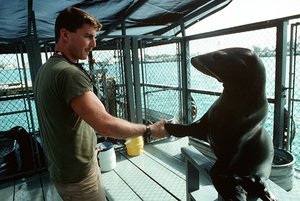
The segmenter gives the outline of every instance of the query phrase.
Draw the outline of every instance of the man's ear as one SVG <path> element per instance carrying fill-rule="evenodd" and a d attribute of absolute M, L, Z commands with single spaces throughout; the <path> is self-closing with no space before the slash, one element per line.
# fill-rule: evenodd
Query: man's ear
<path fill-rule="evenodd" d="M 60 30 L 60 38 L 64 41 L 68 40 L 69 36 L 69 31 L 67 29 L 63 28 L 61 29 Z"/>

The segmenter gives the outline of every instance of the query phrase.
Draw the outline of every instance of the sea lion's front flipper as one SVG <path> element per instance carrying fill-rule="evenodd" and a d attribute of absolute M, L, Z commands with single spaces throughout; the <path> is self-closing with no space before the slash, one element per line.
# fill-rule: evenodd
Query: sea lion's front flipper
<path fill-rule="evenodd" d="M 165 123 L 165 128 L 168 132 L 168 133 L 177 137 L 180 137 L 191 136 L 202 140 L 206 140 L 206 137 L 209 130 L 209 124 L 207 116 L 207 113 L 200 118 L 200 119 L 195 122 L 191 124 L 186 125 L 180 124 Z"/>

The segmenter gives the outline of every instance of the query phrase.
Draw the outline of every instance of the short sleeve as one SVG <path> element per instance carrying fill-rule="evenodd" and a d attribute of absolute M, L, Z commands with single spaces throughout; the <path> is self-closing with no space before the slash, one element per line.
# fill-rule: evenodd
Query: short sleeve
<path fill-rule="evenodd" d="M 71 101 L 74 97 L 82 95 L 85 92 L 89 91 L 93 91 L 93 87 L 91 79 L 88 76 L 83 70 L 75 66 L 71 66 L 67 68 L 66 68 L 59 74 L 58 79 L 59 87 L 61 90 L 60 92 L 62 97 L 63 97 L 65 102 L 69 105 Z"/>

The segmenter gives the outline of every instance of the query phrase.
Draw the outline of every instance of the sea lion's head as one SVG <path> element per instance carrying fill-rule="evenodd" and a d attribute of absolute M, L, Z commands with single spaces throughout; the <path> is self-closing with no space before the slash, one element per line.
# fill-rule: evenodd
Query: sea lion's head
<path fill-rule="evenodd" d="M 215 78 L 219 81 L 224 83 L 224 85 L 244 85 L 248 86 L 250 82 L 250 84 L 264 87 L 265 83 L 265 69 L 263 64 L 259 57 L 252 51 L 249 49 L 236 47 L 232 48 L 223 49 L 197 56 L 191 58 L 191 62 L 193 66 L 201 72 L 207 75 L 211 76 Z"/>

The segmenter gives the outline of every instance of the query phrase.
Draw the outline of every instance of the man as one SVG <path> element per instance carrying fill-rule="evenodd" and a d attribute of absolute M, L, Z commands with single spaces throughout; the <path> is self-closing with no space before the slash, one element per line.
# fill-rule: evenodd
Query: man
<path fill-rule="evenodd" d="M 55 25 L 55 38 L 56 42 L 55 53 L 46 63 L 42 65 L 37 74 L 34 86 L 34 93 L 40 130 L 43 142 L 44 149 L 49 162 L 48 166 L 50 177 L 63 200 L 105 200 L 105 194 L 95 152 L 96 139 L 95 132 L 100 133 L 104 136 L 108 136 L 119 139 L 139 136 L 151 131 L 154 138 L 159 138 L 169 136 L 164 128 L 165 120 L 162 120 L 152 125 L 146 129 L 145 125 L 132 123 L 112 116 L 106 112 L 104 106 L 93 92 L 93 86 L 90 78 L 78 63 L 79 59 L 86 59 L 89 54 L 96 45 L 96 33 L 101 29 L 101 24 L 92 16 L 77 8 L 67 8 L 58 15 Z"/>

